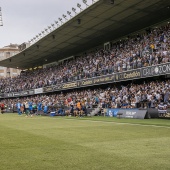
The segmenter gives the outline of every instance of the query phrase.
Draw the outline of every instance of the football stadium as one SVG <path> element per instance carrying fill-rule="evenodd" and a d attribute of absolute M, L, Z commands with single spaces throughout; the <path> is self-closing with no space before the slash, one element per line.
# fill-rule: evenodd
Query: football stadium
<path fill-rule="evenodd" d="M 19 53 L 0 61 L 0 66 L 19 69 L 21 73 L 15 77 L 0 78 L 0 153 L 0 170 L 105 170 L 170 170 L 170 164 L 170 50 L 170 1 L 166 0 L 92 0 L 91 4 L 86 0 L 82 0 L 86 7 L 82 9 L 81 4 L 77 3 L 78 12 L 74 8 L 52 25 L 28 42 L 18 45 Z"/>

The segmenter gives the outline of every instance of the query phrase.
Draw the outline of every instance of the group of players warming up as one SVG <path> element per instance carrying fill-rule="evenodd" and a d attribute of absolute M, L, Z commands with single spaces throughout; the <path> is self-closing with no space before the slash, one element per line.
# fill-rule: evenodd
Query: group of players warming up
<path fill-rule="evenodd" d="M 37 102 L 31 101 L 27 101 L 23 102 L 23 103 L 18 100 L 17 104 L 16 102 L 16 106 L 18 114 L 19 115 L 26 114 L 26 117 L 30 116 L 31 118 L 34 115 L 40 115 L 44 114 L 46 115 L 50 113 L 51 112 L 55 112 L 57 116 L 58 115 L 62 115 L 69 116 L 82 117 L 83 115 L 87 115 L 87 110 L 84 103 L 79 100 L 74 104 L 72 103 L 74 102 L 67 103 L 67 105 L 64 105 L 64 109 L 61 107 L 52 107 L 50 106 L 46 103 L 40 102 L 42 101 Z"/>
<path fill-rule="evenodd" d="M 36 103 L 31 101 L 26 101 L 22 103 L 19 101 L 18 101 L 16 105 L 17 110 L 18 114 L 19 115 L 26 114 L 26 117 L 31 116 L 31 118 L 34 114 L 38 114 L 41 110 L 42 112 L 42 103 L 40 102 Z"/>

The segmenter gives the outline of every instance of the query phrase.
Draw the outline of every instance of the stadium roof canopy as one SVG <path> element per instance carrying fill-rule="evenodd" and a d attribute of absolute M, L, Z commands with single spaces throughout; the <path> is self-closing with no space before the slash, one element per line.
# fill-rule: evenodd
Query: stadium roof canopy
<path fill-rule="evenodd" d="M 1 66 L 24 69 L 38 66 L 59 60 L 80 53 L 109 41 L 110 41 L 129 34 L 155 24 L 170 19 L 170 0 L 115 0 L 113 5 L 110 2 L 110 0 L 99 0 L 99 1 L 90 6 L 55 30 L 50 33 L 32 45 L 10 59 L 9 58 L 2 61 L 0 61 Z M 78 23 L 79 18 L 81 22 Z"/>

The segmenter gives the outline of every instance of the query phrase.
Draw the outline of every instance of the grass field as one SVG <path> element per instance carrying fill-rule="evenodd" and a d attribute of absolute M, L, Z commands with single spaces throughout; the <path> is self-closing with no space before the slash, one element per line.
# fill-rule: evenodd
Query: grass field
<path fill-rule="evenodd" d="M 16 114 L 0 114 L 0 170 L 170 170 L 170 120 L 147 119 L 145 120 L 123 119 L 99 117 L 85 118 L 72 118 L 50 117 L 36 116 L 32 118 L 27 118 L 23 115 L 19 116 Z"/>

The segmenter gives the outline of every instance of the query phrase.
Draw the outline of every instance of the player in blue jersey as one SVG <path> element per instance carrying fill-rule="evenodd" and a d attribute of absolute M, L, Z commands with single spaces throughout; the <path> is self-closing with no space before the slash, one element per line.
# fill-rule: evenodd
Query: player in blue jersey
<path fill-rule="evenodd" d="M 21 115 L 21 104 L 19 100 L 18 101 L 16 105 L 18 114 L 19 115 Z"/>
<path fill-rule="evenodd" d="M 37 115 L 42 114 L 42 102 L 40 100 L 37 105 Z"/>
<path fill-rule="evenodd" d="M 32 107 L 33 103 L 31 100 L 29 103 L 28 101 L 29 107 L 29 111 L 32 118 L 33 110 L 33 105 Z"/>
<path fill-rule="evenodd" d="M 48 107 L 47 103 L 45 103 L 44 108 L 43 110 L 45 114 L 48 114 Z"/>

